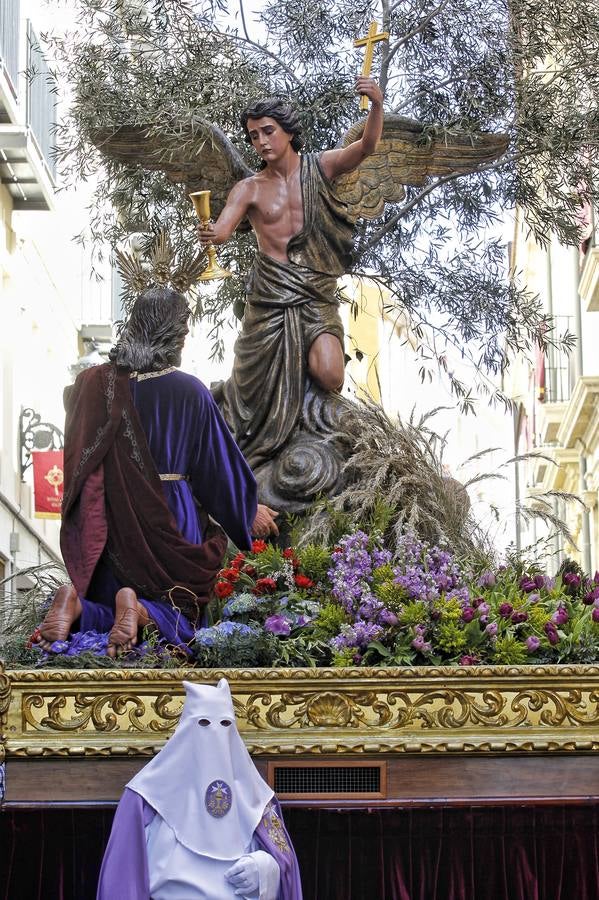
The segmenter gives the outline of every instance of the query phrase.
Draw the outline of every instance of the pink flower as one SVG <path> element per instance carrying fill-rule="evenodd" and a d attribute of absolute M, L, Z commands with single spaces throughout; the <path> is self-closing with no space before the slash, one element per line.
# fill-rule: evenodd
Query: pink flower
<path fill-rule="evenodd" d="M 557 626 L 565 624 L 568 621 L 569 617 L 567 610 L 564 606 L 559 606 L 556 610 L 551 617 L 551 621 Z"/>
<path fill-rule="evenodd" d="M 473 655 L 464 654 L 459 660 L 458 663 L 461 666 L 466 666 L 477 665 L 479 661 L 477 657 Z"/>

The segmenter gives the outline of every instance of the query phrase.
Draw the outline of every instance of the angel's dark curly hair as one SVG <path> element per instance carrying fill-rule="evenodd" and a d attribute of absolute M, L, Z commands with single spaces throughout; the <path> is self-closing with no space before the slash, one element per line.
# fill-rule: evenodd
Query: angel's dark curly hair
<path fill-rule="evenodd" d="M 257 119 L 267 117 L 274 119 L 286 133 L 293 135 L 291 146 L 297 153 L 303 146 L 302 129 L 298 114 L 290 103 L 282 98 L 272 97 L 252 102 L 241 114 L 240 121 L 245 133 L 246 142 L 251 143 L 247 125 L 248 119 Z"/>
<path fill-rule="evenodd" d="M 110 352 L 109 357 L 118 366 L 132 371 L 143 372 L 156 371 L 173 366 L 180 365 L 183 346 L 188 330 L 189 307 L 183 295 L 169 288 L 163 287 L 153 287 L 142 292 L 135 301 L 130 317 L 124 325 L 117 342 Z"/>

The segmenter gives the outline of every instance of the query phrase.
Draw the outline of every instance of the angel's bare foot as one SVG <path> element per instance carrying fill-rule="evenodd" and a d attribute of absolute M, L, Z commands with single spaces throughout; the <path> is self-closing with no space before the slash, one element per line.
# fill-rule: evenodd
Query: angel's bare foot
<path fill-rule="evenodd" d="M 36 642 L 43 650 L 48 651 L 54 641 L 62 641 L 67 639 L 72 625 L 80 616 L 82 609 L 80 600 L 73 585 L 61 585 L 57 591 L 46 615 L 38 630 L 39 636 Z"/>
<path fill-rule="evenodd" d="M 130 650 L 137 644 L 138 629 L 148 624 L 150 620 L 144 607 L 138 601 L 135 592 L 130 588 L 122 588 L 116 593 L 115 604 L 115 623 L 109 634 L 107 649 L 107 655 L 112 658 Z"/>

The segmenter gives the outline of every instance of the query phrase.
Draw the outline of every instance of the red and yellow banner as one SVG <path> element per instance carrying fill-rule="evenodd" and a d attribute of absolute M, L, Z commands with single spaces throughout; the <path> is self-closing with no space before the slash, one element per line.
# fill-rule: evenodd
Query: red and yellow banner
<path fill-rule="evenodd" d="M 48 451 L 33 451 L 31 455 L 34 475 L 35 517 L 40 518 L 60 518 L 64 483 L 63 450 L 50 450 Z"/>

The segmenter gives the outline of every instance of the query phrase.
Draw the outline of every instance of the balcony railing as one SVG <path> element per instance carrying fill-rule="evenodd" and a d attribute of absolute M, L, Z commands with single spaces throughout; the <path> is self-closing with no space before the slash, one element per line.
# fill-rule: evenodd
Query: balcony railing
<path fill-rule="evenodd" d="M 1 67 L 7 77 L 15 97 L 17 97 L 19 64 L 19 37 L 20 15 L 20 0 L 0 0 L 0 61 Z"/>
<path fill-rule="evenodd" d="M 545 402 L 554 403 L 563 403 L 569 400 L 575 384 L 575 374 L 573 354 L 568 354 L 558 348 L 549 346 L 545 356 Z M 559 336 L 572 331 L 573 321 L 572 316 L 554 316 L 555 335 Z"/>
<path fill-rule="evenodd" d="M 53 180 L 55 179 L 56 165 L 52 152 L 56 122 L 56 98 L 54 90 L 55 85 L 46 61 L 33 28 L 29 23 L 28 29 L 27 64 L 27 124 L 38 147 L 45 164 Z"/>

